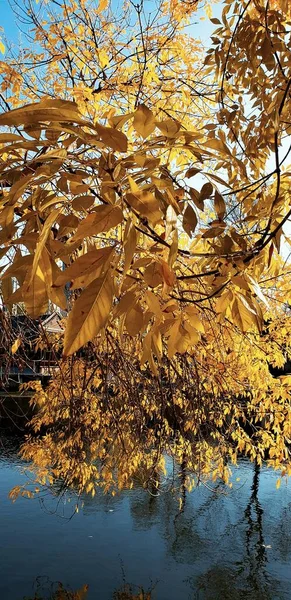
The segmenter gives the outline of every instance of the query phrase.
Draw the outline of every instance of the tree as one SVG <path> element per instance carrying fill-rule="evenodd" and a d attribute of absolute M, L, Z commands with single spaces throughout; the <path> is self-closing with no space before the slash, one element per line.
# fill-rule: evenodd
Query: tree
<path fill-rule="evenodd" d="M 15 2 L 13 6 L 26 33 L 26 46 L 15 52 L 12 48 L 10 57 L 1 65 L 2 80 L 2 103 L 11 107 L 38 100 L 43 96 L 76 101 L 84 114 L 94 119 L 109 115 L 131 112 L 141 103 L 152 105 L 168 114 L 190 119 L 198 115 L 201 119 L 200 99 L 207 95 L 208 86 L 201 68 L 203 62 L 202 45 L 184 30 L 186 22 L 190 24 L 191 17 L 196 11 L 198 4 L 197 0 L 188 3 L 170 2 L 143 3 L 126 2 L 119 8 L 107 1 L 81 2 L 66 0 L 63 4 L 53 1 L 44 6 L 33 4 L 28 0 L 23 3 Z"/>
<path fill-rule="evenodd" d="M 58 28 L 36 24 L 38 40 L 51 54 L 62 40 L 65 56 L 45 54 L 44 88 L 37 92 L 41 100 L 1 113 L 0 126 L 11 128 L 1 133 L 2 159 L 0 169 L 3 192 L 0 222 L 3 254 L 13 249 L 12 264 L 3 269 L 4 301 L 7 306 L 22 301 L 33 318 L 46 310 L 48 300 L 67 312 L 63 357 L 58 374 L 47 390 L 38 389 L 34 401 L 41 407 L 33 421 L 36 432 L 46 426 L 45 436 L 28 438 L 23 450 L 25 458 L 33 459 L 42 482 L 58 476 L 67 484 L 93 493 L 98 484 L 106 489 L 131 485 L 137 472 L 145 485 L 156 479 L 167 451 L 182 465 L 182 486 L 190 487 L 204 476 L 229 478 L 228 458 L 235 462 L 241 453 L 260 463 L 264 457 L 283 474 L 290 473 L 290 377 L 272 378 L 268 365 L 283 367 L 289 352 L 289 315 L 290 269 L 280 252 L 285 226 L 291 216 L 287 140 L 290 124 L 290 87 L 289 8 L 283 0 L 274 4 L 252 0 L 238 4 L 227 0 L 212 38 L 212 47 L 206 52 L 200 80 L 210 92 L 198 102 L 196 110 L 178 119 L 181 109 L 188 111 L 185 91 L 192 86 L 190 65 L 178 54 L 175 28 L 185 27 L 185 8 L 193 3 L 159 4 L 158 15 L 169 34 L 164 41 L 141 21 L 140 5 L 134 7 L 139 28 L 135 76 L 127 62 L 132 48 L 112 17 L 106 22 L 108 6 L 98 5 L 97 17 L 106 29 L 114 32 L 110 58 L 122 43 L 127 81 L 135 79 L 134 91 L 123 97 L 123 74 L 116 77 L 111 62 L 97 106 L 84 88 L 92 88 L 92 71 L 77 75 L 68 44 L 78 45 L 82 20 L 75 6 L 65 43 Z M 153 67 L 161 79 L 145 76 L 146 67 L 168 47 L 162 63 Z M 67 99 L 56 98 L 56 72 Z M 35 100 L 35 87 L 29 82 L 22 94 Z M 169 100 L 167 76 L 174 63 L 173 84 Z M 15 277 L 20 285 L 14 293 L 4 292 Z M 80 3 L 80 9 L 90 24 L 86 3 Z M 100 70 L 99 40 L 95 46 Z M 115 79 L 117 89 L 106 88 Z M 105 35 L 103 50 L 109 45 Z M 24 83 L 30 79 L 24 70 Z M 82 93 L 75 92 L 80 82 Z M 69 281 L 70 293 L 64 294 Z"/>

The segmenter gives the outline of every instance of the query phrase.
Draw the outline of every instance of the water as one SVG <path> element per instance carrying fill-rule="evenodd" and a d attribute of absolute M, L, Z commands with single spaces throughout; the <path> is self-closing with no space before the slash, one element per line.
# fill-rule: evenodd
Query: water
<path fill-rule="evenodd" d="M 23 596 L 32 594 L 36 577 L 46 576 L 52 581 L 60 581 L 77 589 L 85 583 L 89 584 L 88 600 L 111 600 L 113 592 L 122 585 L 123 571 L 127 581 L 147 587 L 156 582 L 153 597 L 157 600 L 235 600 L 239 599 L 262 600 L 291 599 L 291 482 L 283 482 L 280 489 L 276 489 L 277 474 L 263 467 L 259 473 L 249 462 L 242 462 L 233 474 L 233 490 L 228 491 L 220 485 L 215 492 L 202 485 L 187 496 L 184 513 L 179 514 L 177 499 L 167 491 L 156 498 L 139 489 L 132 490 L 113 498 L 101 495 L 83 498 L 83 508 L 69 520 L 73 509 L 71 503 L 57 503 L 49 493 L 42 501 L 19 498 L 13 505 L 7 497 L 9 490 L 25 480 L 21 463 L 12 444 L 6 440 L 0 451 L 0 600 L 22 600 Z"/>

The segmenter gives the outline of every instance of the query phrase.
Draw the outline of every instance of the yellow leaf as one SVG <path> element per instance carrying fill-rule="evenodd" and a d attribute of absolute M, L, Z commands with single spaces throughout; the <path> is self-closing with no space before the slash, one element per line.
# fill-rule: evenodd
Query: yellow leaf
<path fill-rule="evenodd" d="M 16 134 L 10 133 L 1 133 L 0 136 L 0 142 L 3 143 L 9 142 L 12 141 L 23 141 L 23 138 L 20 136 Z"/>
<path fill-rule="evenodd" d="M 158 372 L 155 363 L 153 359 L 152 348 L 152 331 L 149 331 L 147 335 L 145 337 L 143 341 L 143 352 L 141 360 L 141 365 L 143 365 L 147 362 L 148 362 L 151 370 L 154 375 L 157 376 Z"/>
<path fill-rule="evenodd" d="M 33 177 L 34 176 L 30 174 L 28 175 L 20 178 L 17 182 L 13 184 L 10 190 L 9 194 L 11 197 L 13 202 L 14 202 L 27 190 L 28 184 L 32 181 Z M 3 115 L 0 115 L 0 121 L 2 116 Z"/>
<path fill-rule="evenodd" d="M 4 44 L 0 41 L 0 51 L 3 55 L 5 52 L 5 48 Z"/>
<path fill-rule="evenodd" d="M 144 272 L 144 278 L 147 285 L 153 288 L 157 287 L 163 283 L 163 277 L 162 268 L 161 264 L 155 261 L 156 262 L 152 262 L 148 267 L 147 266 Z"/>
<path fill-rule="evenodd" d="M 147 108 L 144 104 L 141 104 L 134 113 L 133 126 L 137 132 L 145 139 L 153 132 L 156 126 L 155 123 L 155 119 L 153 114 L 151 110 Z"/>
<path fill-rule="evenodd" d="M 207 140 L 204 145 L 212 149 L 217 150 L 223 153 L 223 154 L 230 155 L 230 152 L 226 144 L 219 139 L 215 138 L 212 138 Z"/>
<path fill-rule="evenodd" d="M 67 310 L 67 299 L 64 293 L 63 289 L 53 287 L 53 282 L 61 271 L 52 258 L 49 252 L 46 247 L 44 247 L 40 257 L 39 265 L 41 270 L 45 276 L 45 283 L 48 296 L 52 303 L 58 306 L 63 310 Z"/>
<path fill-rule="evenodd" d="M 205 12 L 208 18 L 211 18 L 212 16 L 212 8 L 210 4 L 207 4 L 205 8 Z"/>
<path fill-rule="evenodd" d="M 149 290 L 147 290 L 144 297 L 149 308 L 149 309 L 156 317 L 160 318 L 162 317 L 162 313 L 160 303 L 156 294 L 155 294 Z"/>
<path fill-rule="evenodd" d="M 14 207 L 9 205 L 0 211 L 0 224 L 4 229 L 13 223 L 14 215 Z"/>
<path fill-rule="evenodd" d="M 184 322 L 183 328 L 186 333 L 186 337 L 187 349 L 189 344 L 190 345 L 192 346 L 198 343 L 200 338 L 200 337 L 197 331 L 190 323 L 186 322 Z"/>
<path fill-rule="evenodd" d="M 173 240 L 171 246 L 169 250 L 168 261 L 169 267 L 172 269 L 175 263 L 178 254 L 179 244 L 178 235 L 178 231 L 176 230 L 174 231 Z"/>
<path fill-rule="evenodd" d="M 136 299 L 136 295 L 134 291 L 133 290 L 129 290 L 121 299 L 115 308 L 114 312 L 114 316 L 118 317 L 119 316 L 127 312 L 131 308 L 134 303 Z"/>
<path fill-rule="evenodd" d="M 128 179 L 130 185 L 130 189 L 133 194 L 138 194 L 140 192 L 140 188 L 139 187 L 133 178 L 132 178 L 129 174 Z"/>
<path fill-rule="evenodd" d="M 176 280 L 176 277 L 174 272 L 165 261 L 161 261 L 161 271 L 164 281 L 168 286 L 172 287 L 174 284 Z"/>
<path fill-rule="evenodd" d="M 80 224 L 76 232 L 72 238 L 70 238 L 69 243 L 72 244 L 77 240 L 96 235 L 102 232 L 106 232 L 123 221 L 123 214 L 121 209 L 119 206 L 107 205 L 100 205 L 94 209 L 94 212 L 90 213 Z"/>
<path fill-rule="evenodd" d="M 67 150 L 64 148 L 60 148 L 58 149 L 54 148 L 48 151 L 47 151 L 40 156 L 35 157 L 32 162 L 37 162 L 37 163 L 41 162 L 45 162 L 56 158 L 65 159 L 67 156 Z"/>
<path fill-rule="evenodd" d="M 282 375 L 277 378 L 279 379 L 281 384 L 290 387 L 291 385 L 291 375 Z"/>
<path fill-rule="evenodd" d="M 213 191 L 213 187 L 211 183 L 209 181 L 202 186 L 199 196 L 199 200 L 202 201 L 206 199 L 210 198 L 211 195 Z"/>
<path fill-rule="evenodd" d="M 185 312 L 189 320 L 190 324 L 194 327 L 196 331 L 203 333 L 205 332 L 204 326 L 195 309 L 193 311 L 192 307 L 187 307 L 186 311 Z"/>
<path fill-rule="evenodd" d="M 127 138 L 125 134 L 117 129 L 113 128 L 106 127 L 96 122 L 95 128 L 100 138 L 105 145 L 108 146 L 114 150 L 121 152 L 127 152 Z"/>
<path fill-rule="evenodd" d="M 100 65 L 102 69 L 108 64 L 109 60 L 109 58 L 106 52 L 102 47 L 98 52 L 98 57 Z"/>
<path fill-rule="evenodd" d="M 176 135 L 179 131 L 181 127 L 181 125 L 178 121 L 171 119 L 167 119 L 163 121 L 156 121 L 156 124 L 164 136 L 171 138 L 175 137 Z"/>
<path fill-rule="evenodd" d="M 21 338 L 17 338 L 12 345 L 11 350 L 12 354 L 15 354 L 20 346 L 21 344 Z"/>
<path fill-rule="evenodd" d="M 36 247 L 30 278 L 30 282 L 32 282 L 36 272 L 41 254 L 51 230 L 52 226 L 55 222 L 60 212 L 60 209 L 54 209 L 51 213 L 46 220 L 43 226 L 42 230 L 40 234 L 38 243 Z"/>
<path fill-rule="evenodd" d="M 215 189 L 214 202 L 214 207 L 217 215 L 219 219 L 223 220 L 225 213 L 225 211 L 226 209 L 224 200 L 221 194 L 216 190 Z"/>
<path fill-rule="evenodd" d="M 238 327 L 241 331 L 245 332 L 253 326 L 255 325 L 256 328 L 259 328 L 259 324 L 257 315 L 253 308 L 249 304 L 246 299 L 240 293 L 235 300 L 232 306 L 232 316 L 233 320 Z"/>
<path fill-rule="evenodd" d="M 124 249 L 124 264 L 123 271 L 125 275 L 129 268 L 133 258 L 136 247 L 137 241 L 137 233 L 134 225 L 128 220 L 128 227 L 125 232 Z"/>
<path fill-rule="evenodd" d="M 281 479 L 278 479 L 276 483 L 276 489 L 279 489 L 281 485 Z"/>
<path fill-rule="evenodd" d="M 137 335 L 143 327 L 144 319 L 144 315 L 142 310 L 140 304 L 136 302 L 128 312 L 127 312 L 125 320 L 125 326 L 129 334 L 133 336 Z"/>
<path fill-rule="evenodd" d="M 107 9 L 108 5 L 108 0 L 99 0 L 98 8 L 97 10 L 97 14 L 99 14 L 103 11 Z"/>
<path fill-rule="evenodd" d="M 248 274 L 248 278 L 250 281 L 250 285 L 253 290 L 260 300 L 264 303 L 267 308 L 269 308 L 269 303 L 267 299 L 265 297 L 259 285 L 256 281 L 252 276 Z"/>
<path fill-rule="evenodd" d="M 64 356 L 68 356 L 75 352 L 85 344 L 95 337 L 105 325 L 109 316 L 113 300 L 113 274 L 110 268 L 103 277 L 96 279 L 87 287 L 76 301 L 70 314 L 67 322 L 64 341 Z"/>
<path fill-rule="evenodd" d="M 38 103 L 30 104 L 23 106 L 23 107 L 11 110 L 0 115 L 0 125 L 10 125 L 15 127 L 21 125 L 28 125 L 35 124 L 41 121 L 59 121 L 66 122 L 85 123 L 79 112 L 76 104 L 73 102 L 62 100 L 51 100 L 45 99 Z"/>
<path fill-rule="evenodd" d="M 90 284 L 92 280 L 98 278 L 108 263 L 108 260 L 113 252 L 114 248 L 109 246 L 98 249 L 94 249 L 79 257 L 66 269 L 59 274 L 54 284 L 57 287 L 62 286 L 71 281 L 73 281 L 72 289 L 80 288 Z"/>
<path fill-rule="evenodd" d="M 225 291 L 217 300 L 216 305 L 216 309 L 217 313 L 223 313 L 230 304 L 232 300 L 233 296 L 231 291 Z"/>
<path fill-rule="evenodd" d="M 138 192 L 132 193 L 128 193 L 126 197 L 130 205 L 141 215 L 146 217 L 149 221 L 155 225 L 161 220 L 162 214 L 159 202 L 155 196 L 149 191 L 140 189 Z"/>
<path fill-rule="evenodd" d="M 46 286 L 45 275 L 38 264 L 37 270 L 32 280 L 31 281 L 30 273 L 28 272 L 26 280 L 23 285 L 22 292 L 23 300 L 25 303 L 27 312 L 31 317 L 36 318 L 41 314 L 43 314 L 47 311 L 48 301 L 48 296 Z"/>
<path fill-rule="evenodd" d="M 181 321 L 180 319 L 177 319 L 171 327 L 168 332 L 169 336 L 168 343 L 168 357 L 171 359 L 173 357 L 177 350 L 177 342 L 179 333 L 179 329 Z"/>

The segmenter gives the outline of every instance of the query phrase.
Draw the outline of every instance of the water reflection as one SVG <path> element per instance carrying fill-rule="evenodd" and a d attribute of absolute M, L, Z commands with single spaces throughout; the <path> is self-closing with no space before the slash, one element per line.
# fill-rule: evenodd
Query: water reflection
<path fill-rule="evenodd" d="M 193 565 L 194 575 L 187 579 L 188 584 L 193 593 L 190 597 L 194 599 L 235 600 L 239 598 L 248 598 L 253 600 L 291 598 L 291 579 L 287 565 L 291 554 L 291 503 L 281 506 L 278 500 L 283 500 L 276 488 L 274 475 L 265 469 L 262 474 L 266 481 L 269 476 L 268 501 L 264 510 L 259 498 L 261 469 L 258 464 L 243 463 L 234 475 L 248 475 L 248 479 L 235 490 L 226 492 L 223 484 L 218 484 L 211 492 L 203 486 L 186 497 L 183 512 L 178 512 L 177 496 L 171 494 L 151 495 L 137 490 L 133 493 L 128 493 L 129 508 L 136 532 L 150 531 L 155 526 L 164 541 L 167 554 L 178 564 Z M 279 560 L 286 563 L 283 581 L 274 573 L 274 563 L 278 560 L 273 554 L 279 555 Z M 101 502 L 108 509 L 111 505 L 116 511 L 123 495 L 113 500 L 104 498 Z M 275 515 L 270 518 L 270 499 Z M 91 510 L 96 506 L 93 500 Z"/>
<path fill-rule="evenodd" d="M 291 596 L 291 497 L 288 483 L 276 491 L 277 474 L 243 461 L 235 472 L 233 478 L 234 490 L 227 490 L 219 483 L 213 491 L 203 485 L 185 496 L 183 511 L 179 512 L 178 495 L 165 490 L 161 495 L 150 494 L 139 488 L 121 493 L 114 497 L 97 494 L 95 498 L 83 496 L 81 512 L 65 527 L 66 545 L 62 545 L 58 519 L 36 510 L 34 502 L 26 504 L 36 527 L 46 526 L 46 545 L 34 547 L 32 538 L 30 550 L 35 566 L 40 554 L 50 576 L 76 587 L 85 582 L 90 583 L 88 600 L 96 599 L 96 595 L 104 600 L 112 598 L 112 590 L 120 586 L 120 565 L 122 560 L 127 579 L 135 584 L 148 586 L 150 580 L 159 581 L 153 597 L 157 600 L 235 600 L 239 599 L 260 600 L 289 600 Z M 53 563 L 54 571 L 50 573 L 55 538 L 59 540 L 63 562 L 67 547 L 77 549 L 71 556 L 65 573 L 61 565 Z M 2 532 L 8 541 L 19 511 L 23 511 L 21 502 L 6 506 L 6 520 Z M 0 451 L 2 464 L 14 470 L 19 461 L 16 457 L 16 447 L 8 443 L 3 450 L 3 442 Z M 5 569 L 10 569 L 9 558 L 0 561 L 0 581 L 7 576 Z M 13 471 L 13 484 L 19 483 L 22 476 L 18 469 Z M 28 534 L 22 529 L 18 537 L 20 553 L 23 536 Z M 5 600 L 16 600 L 21 595 L 9 595 L 6 590 Z M 48 506 L 53 507 L 55 501 L 49 495 Z M 94 563 L 104 566 L 98 572 Z M 74 569 L 80 578 L 74 581 Z M 1 490 L 1 467 L 0 463 L 0 494 Z M 69 505 L 67 515 L 73 511 Z"/>
<path fill-rule="evenodd" d="M 252 584 L 254 591 L 260 591 L 262 585 L 264 585 L 264 580 L 268 585 L 268 577 L 266 571 L 267 555 L 266 544 L 264 543 L 263 528 L 263 516 L 264 512 L 258 498 L 260 469 L 259 465 L 255 463 L 254 466 L 254 472 L 250 499 L 246 507 L 244 514 L 246 525 L 246 558 L 249 568 L 249 574 L 248 579 Z"/>
<path fill-rule="evenodd" d="M 22 436 L 5 436 L 2 434 L 0 429 L 0 464 L 5 463 L 13 465 L 19 464 L 18 465 L 24 464 L 19 455 L 20 446 L 23 440 Z"/>
<path fill-rule="evenodd" d="M 266 506 L 266 522 L 264 522 L 264 510 L 259 499 L 260 479 L 260 468 L 258 464 L 244 465 L 250 475 L 253 469 L 251 485 L 244 484 L 243 497 L 249 488 L 250 496 L 243 501 L 241 493 L 229 491 L 226 496 L 224 487 L 218 484 L 212 493 L 203 487 L 195 491 L 193 496 L 187 496 L 183 511 L 177 514 L 177 504 L 172 495 L 166 495 L 159 498 L 134 496 L 129 504 L 136 529 L 145 530 L 156 524 L 166 543 L 167 553 L 178 563 L 194 565 L 194 575 L 188 578 L 188 583 L 193 592 L 192 599 L 236 600 L 238 598 L 248 598 L 253 600 L 291 598 L 291 576 L 287 577 L 287 583 L 272 573 L 274 560 L 274 552 L 279 553 L 281 560 L 288 562 L 291 550 L 291 527 L 285 537 L 283 524 L 287 516 L 291 525 L 291 503 L 283 507 L 281 515 L 278 511 L 275 519 L 271 521 Z M 279 495 L 275 487 L 275 482 L 272 478 L 274 507 Z M 265 540 L 265 531 L 268 531 L 268 540 L 272 540 L 273 546 Z M 284 541 L 282 554 L 280 538 L 283 533 Z M 265 470 L 264 476 L 269 472 Z"/>
<path fill-rule="evenodd" d="M 211 568 L 192 582 L 192 587 L 197 590 L 193 597 L 198 600 L 202 599 L 233 600 L 248 598 L 252 600 L 271 600 L 290 597 L 290 586 L 284 591 L 283 584 L 276 576 L 272 576 L 268 571 L 268 551 L 272 548 L 271 544 L 265 544 L 264 537 L 264 511 L 259 500 L 259 488 L 260 468 L 257 463 L 253 467 L 253 477 L 250 497 L 247 503 L 241 523 L 241 528 L 237 523 L 237 536 L 244 533 L 245 541 L 244 547 L 242 540 L 237 540 L 238 545 L 242 544 L 243 558 L 235 563 L 234 567 L 219 565 Z"/>

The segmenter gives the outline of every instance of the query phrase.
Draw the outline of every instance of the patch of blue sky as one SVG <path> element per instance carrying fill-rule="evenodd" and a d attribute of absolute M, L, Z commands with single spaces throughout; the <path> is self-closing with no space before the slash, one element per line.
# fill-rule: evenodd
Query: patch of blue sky
<path fill-rule="evenodd" d="M 0 26 L 3 27 L 3 33 L 2 37 L 6 39 L 8 43 L 19 44 L 24 28 L 23 24 L 19 25 L 17 17 L 17 6 L 14 4 L 15 11 L 13 8 L 13 0 L 0 0 Z M 193 22 L 190 26 L 186 28 L 186 31 L 195 38 L 200 40 L 205 44 L 210 43 L 210 37 L 214 29 L 216 28 L 205 15 L 203 8 L 200 8 L 197 12 L 193 14 Z M 222 8 L 222 3 L 213 4 L 213 16 L 219 18 Z M 144 4 L 146 9 L 150 10 L 150 5 L 157 4 L 153 2 L 146 0 Z"/>
<path fill-rule="evenodd" d="M 16 21 L 16 16 L 13 11 L 10 2 L 7 0 L 0 0 L 0 25 L 3 29 L 2 38 L 7 40 L 8 42 L 12 42 L 16 44 L 18 43 L 20 31 Z"/>

